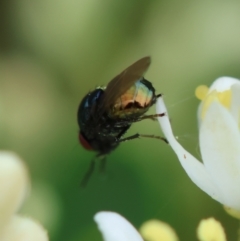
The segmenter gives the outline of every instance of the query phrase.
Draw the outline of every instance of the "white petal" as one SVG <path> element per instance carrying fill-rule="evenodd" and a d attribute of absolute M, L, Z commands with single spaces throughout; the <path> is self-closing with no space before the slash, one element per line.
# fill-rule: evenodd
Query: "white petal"
<path fill-rule="evenodd" d="M 240 124 L 239 122 L 240 118 L 239 113 L 240 115 L 240 80 L 239 83 L 235 84 L 231 86 L 232 96 L 231 105 L 230 110 L 233 117 L 238 125 Z"/>
<path fill-rule="evenodd" d="M 202 123 L 200 130 L 200 148 L 203 160 L 206 167 L 213 180 L 218 187 L 222 194 L 223 199 L 222 202 L 227 206 L 240 210 L 240 187 L 239 189 L 240 181 L 240 138 L 238 126 L 229 111 L 217 102 L 213 102 L 210 106 Z"/>
<path fill-rule="evenodd" d="M 213 92 L 211 91 L 215 90 L 219 92 L 223 92 L 231 89 L 232 93 L 232 98 L 230 110 L 236 121 L 238 122 L 239 116 L 240 96 L 240 80 L 230 77 L 221 77 L 217 79 L 216 79 L 211 86 L 208 91 L 208 93 Z M 200 127 L 202 120 L 202 110 L 203 102 L 201 102 L 198 108 L 197 114 L 199 125 Z"/>
<path fill-rule="evenodd" d="M 104 239 L 104 241 L 143 241 L 142 237 L 140 235 L 130 222 L 128 222 L 125 218 L 120 215 L 116 213 L 112 212 L 103 211 L 96 214 L 94 217 L 95 222 L 98 224 L 98 227 L 102 234 Z"/>
<path fill-rule="evenodd" d="M 35 181 L 32 186 L 31 193 L 24 203 L 20 211 L 21 214 L 29 216 L 39 221 L 43 224 L 46 229 L 52 232 L 54 232 L 58 230 L 62 221 L 63 208 L 62 205 L 62 200 L 59 196 L 57 191 L 49 182 L 41 181 Z"/>
<path fill-rule="evenodd" d="M 231 89 L 231 86 L 234 84 L 239 84 L 240 82 L 239 80 L 231 77 L 221 77 L 217 79 L 213 82 L 213 83 L 209 89 L 209 93 L 214 90 L 218 90 L 216 91 L 221 92 Z"/>
<path fill-rule="evenodd" d="M 156 106 L 157 113 L 166 113 L 166 115 L 162 117 L 157 117 L 163 132 L 169 143 L 176 154 L 182 166 L 192 181 L 201 189 L 213 198 L 219 201 L 219 193 L 210 176 L 207 172 L 203 164 L 200 162 L 193 156 L 182 147 L 176 140 L 173 134 L 168 116 L 166 107 L 164 103 L 163 98 L 158 98 Z"/>
<path fill-rule="evenodd" d="M 203 102 L 201 101 L 197 110 L 197 116 L 198 124 L 198 128 L 200 128 L 202 120 L 202 112 Z"/>
<path fill-rule="evenodd" d="M 24 218 L 19 216 L 13 216 L 9 224 L 5 230 L 5 233 L 0 238 L 5 241 L 48 241 L 48 236 L 46 232 L 41 225 L 28 218 Z"/>
<path fill-rule="evenodd" d="M 0 214 L 1 212 L 0 219 L 0 233 L 1 230 L 9 219 L 12 214 L 18 210 L 24 199 L 28 189 L 28 178 L 27 171 L 23 163 L 14 153 L 8 152 L 0 152 Z"/>

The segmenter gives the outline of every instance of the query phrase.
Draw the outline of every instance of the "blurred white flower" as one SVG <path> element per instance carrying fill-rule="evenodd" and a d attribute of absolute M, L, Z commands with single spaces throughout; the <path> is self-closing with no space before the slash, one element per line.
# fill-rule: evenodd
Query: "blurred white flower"
<path fill-rule="evenodd" d="M 94 217 L 95 222 L 98 224 L 98 227 L 102 234 L 105 241 L 143 241 L 142 237 L 141 236 L 131 223 L 129 222 L 123 217 L 117 213 L 113 212 L 105 211 L 101 211 L 103 212 L 98 212 Z"/>
<path fill-rule="evenodd" d="M 229 77 L 223 77 L 216 80 L 209 89 L 206 87 L 199 87 L 196 92 L 196 96 L 202 100 L 198 110 L 199 130 L 199 142 L 203 163 L 199 161 L 182 147 L 176 140 L 173 134 L 168 116 L 158 118 L 161 127 L 172 148 L 177 155 L 181 164 L 192 181 L 200 188 L 214 199 L 231 209 L 236 211 L 236 217 L 240 212 L 240 134 L 239 130 L 240 120 L 240 81 Z M 157 113 L 167 112 L 163 99 L 159 98 L 157 102 Z"/>
<path fill-rule="evenodd" d="M 143 239 L 136 229 L 134 228 L 132 224 L 123 217 L 117 213 L 113 212 L 106 211 L 102 211 L 95 215 L 94 219 L 98 225 L 98 227 L 102 234 L 105 241 L 143 241 Z M 152 241 L 177 241 L 178 239 L 173 229 L 167 224 L 157 220 L 152 220 L 143 224 L 140 231 L 145 240 Z"/>
<path fill-rule="evenodd" d="M 29 188 L 29 180 L 26 168 L 20 158 L 13 153 L 9 152 L 5 152 L 1 151 L 0 154 L 0 220 L 0 240 L 3 241 L 47 241 L 48 239 L 46 231 L 41 227 L 41 225 L 33 221 L 29 218 L 25 218 L 15 214 L 18 210 L 22 204 L 27 193 Z"/>
<path fill-rule="evenodd" d="M 143 241 L 143 237 L 147 241 L 178 241 L 178 238 L 175 232 L 171 226 L 159 220 L 150 220 L 144 223 L 140 228 L 140 232 L 142 235 L 142 237 L 132 225 L 123 217 L 117 213 L 106 211 L 102 211 L 95 215 L 94 219 L 98 225 L 98 227 L 101 232 L 103 236 L 104 241 Z M 224 230 L 219 222 L 213 218 L 209 218 L 201 221 L 197 229 L 197 236 L 200 241 L 226 241 L 226 236 Z"/>

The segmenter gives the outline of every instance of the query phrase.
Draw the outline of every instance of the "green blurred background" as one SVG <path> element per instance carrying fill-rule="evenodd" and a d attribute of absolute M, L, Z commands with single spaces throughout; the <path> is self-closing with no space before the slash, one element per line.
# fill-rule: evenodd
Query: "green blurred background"
<path fill-rule="evenodd" d="M 152 82 L 158 93 L 163 93 L 171 118 L 173 128 L 180 141 L 191 153 L 200 158 L 198 144 L 197 121 L 196 115 L 198 103 L 194 96 L 194 89 L 201 84 L 209 84 L 218 77 L 226 75 L 240 78 L 240 2 L 236 0 L 188 1 L 124 0 L 120 1 L 76 0 L 1 0 L 0 6 L 0 117 L 1 149 L 10 149 L 19 154 L 27 163 L 32 181 L 32 191 L 21 212 L 40 220 L 48 230 L 52 241 L 102 240 L 93 219 L 94 214 L 101 210 L 117 211 L 138 227 L 145 221 L 152 218 L 163 220 L 173 226 L 181 240 L 196 240 L 196 228 L 200 219 L 213 216 L 223 223 L 229 240 L 236 240 L 238 223 L 224 212 L 221 205 L 213 200 L 194 185 L 184 172 L 171 148 L 161 141 L 150 139 L 143 139 L 121 144 L 108 158 L 107 173 L 103 177 L 96 170 L 86 189 L 81 189 L 79 184 L 95 153 L 85 151 L 78 143 L 78 128 L 76 120 L 76 113 L 80 101 L 87 92 L 99 85 L 107 84 L 110 79 L 138 59 L 147 55 L 152 56 L 152 64 L 145 77 Z M 162 135 L 158 123 L 146 120 L 133 125 L 127 135 L 138 133 Z M 148 113 L 154 113 L 154 106 Z"/>

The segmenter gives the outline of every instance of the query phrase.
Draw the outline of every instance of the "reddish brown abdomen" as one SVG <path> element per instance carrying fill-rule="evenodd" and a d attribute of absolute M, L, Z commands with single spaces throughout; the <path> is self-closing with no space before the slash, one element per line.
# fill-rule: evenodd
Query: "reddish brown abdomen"
<path fill-rule="evenodd" d="M 139 114 L 140 115 L 147 111 L 148 108 L 152 105 L 152 101 L 155 96 L 155 91 L 150 82 L 146 80 L 145 79 L 143 83 L 142 79 L 141 81 L 138 81 L 130 88 L 118 99 L 117 100 L 114 105 L 111 112 L 111 117 L 117 117 L 121 118 L 126 117 L 133 114 Z M 147 83 L 148 85 L 145 84 Z"/>

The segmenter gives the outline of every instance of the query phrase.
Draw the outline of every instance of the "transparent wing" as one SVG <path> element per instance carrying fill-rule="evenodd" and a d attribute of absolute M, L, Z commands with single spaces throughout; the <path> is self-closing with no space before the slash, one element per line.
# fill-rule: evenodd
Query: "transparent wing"
<path fill-rule="evenodd" d="M 122 95 L 137 81 L 142 78 L 144 74 L 147 70 L 150 65 L 151 61 L 150 57 L 144 57 L 134 63 L 110 81 L 105 90 L 101 102 L 99 109 L 100 113 L 106 110 Z"/>

